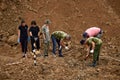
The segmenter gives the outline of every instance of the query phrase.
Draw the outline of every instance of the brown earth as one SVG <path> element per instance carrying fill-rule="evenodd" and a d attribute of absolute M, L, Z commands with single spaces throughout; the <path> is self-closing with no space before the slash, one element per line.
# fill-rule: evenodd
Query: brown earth
<path fill-rule="evenodd" d="M 120 33 L 119 35 L 120 27 L 120 20 L 119 16 L 120 11 L 119 0 L 0 0 L 0 33 L 0 80 L 119 80 L 120 78 Z M 15 40 L 15 38 L 11 39 L 11 37 L 15 36 L 17 34 L 16 30 L 19 24 L 21 19 L 25 19 L 28 25 L 30 25 L 31 20 L 36 20 L 39 26 L 43 25 L 45 19 L 49 19 L 48 18 L 52 21 L 52 23 L 50 27 L 51 32 L 52 32 L 56 30 L 62 30 L 67 32 L 71 34 L 72 35 L 72 39 L 73 45 L 70 51 L 64 51 L 63 53 L 65 57 L 64 58 L 60 58 L 58 57 L 54 58 L 51 54 L 51 50 L 48 58 L 44 59 L 42 56 L 38 58 L 38 65 L 33 67 L 33 62 L 32 57 L 29 52 L 28 54 L 28 58 L 26 59 L 21 59 L 20 45 L 16 45 L 16 42 L 12 42 L 11 40 Z M 85 29 L 92 26 L 97 26 L 103 29 L 104 30 L 104 34 L 102 38 L 103 42 L 103 45 L 100 58 L 100 62 L 98 66 L 94 68 L 87 66 L 91 61 L 93 59 L 89 58 L 86 62 L 82 60 L 84 56 L 85 52 L 84 53 L 83 48 L 80 44 L 79 46 L 79 41 L 82 37 L 81 36 Z"/>

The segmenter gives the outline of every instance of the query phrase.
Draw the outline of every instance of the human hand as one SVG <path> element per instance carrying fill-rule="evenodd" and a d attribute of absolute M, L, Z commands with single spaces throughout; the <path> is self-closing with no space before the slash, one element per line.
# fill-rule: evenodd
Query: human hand
<path fill-rule="evenodd" d="M 45 45 L 47 42 L 47 40 L 44 40 Z"/>
<path fill-rule="evenodd" d="M 34 37 L 34 40 L 37 41 L 38 39 L 38 37 Z"/>
<path fill-rule="evenodd" d="M 94 53 L 94 52 L 93 48 L 91 51 L 90 49 L 90 53 Z"/>
<path fill-rule="evenodd" d="M 20 38 L 18 38 L 17 42 L 20 43 Z"/>
<path fill-rule="evenodd" d="M 62 48 L 62 46 L 60 46 L 59 49 L 60 51 Z"/>
<path fill-rule="evenodd" d="M 28 43 L 30 40 L 30 36 L 28 36 Z"/>
<path fill-rule="evenodd" d="M 65 49 L 68 50 L 70 49 L 66 46 Z"/>

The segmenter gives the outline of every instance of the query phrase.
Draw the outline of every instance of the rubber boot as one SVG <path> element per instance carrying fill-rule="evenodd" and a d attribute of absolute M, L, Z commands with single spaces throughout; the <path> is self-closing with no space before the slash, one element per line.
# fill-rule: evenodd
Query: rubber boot
<path fill-rule="evenodd" d="M 96 61 L 92 61 L 94 62 L 89 66 L 94 67 L 97 65 Z"/>

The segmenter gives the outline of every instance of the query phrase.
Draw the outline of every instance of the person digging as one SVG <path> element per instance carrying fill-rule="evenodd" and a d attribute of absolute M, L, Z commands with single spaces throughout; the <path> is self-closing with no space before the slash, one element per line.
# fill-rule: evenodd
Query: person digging
<path fill-rule="evenodd" d="M 64 49 L 69 50 L 68 45 L 67 47 L 64 43 L 64 41 L 70 41 L 71 40 L 71 36 L 66 33 L 62 31 L 56 31 L 52 33 L 51 36 L 52 41 L 53 45 L 53 51 L 52 51 L 55 56 L 56 54 L 56 42 L 58 44 L 59 56 L 59 57 L 63 57 L 62 50 L 62 48 L 66 48 Z"/>
<path fill-rule="evenodd" d="M 81 44 L 86 46 L 87 50 L 87 54 L 85 58 L 85 60 L 89 57 L 90 53 L 93 53 L 93 61 L 91 65 L 89 66 L 94 67 L 96 66 L 98 61 L 99 61 L 100 50 L 102 45 L 102 40 L 98 38 L 94 37 L 92 37 L 87 39 L 84 40 L 84 39 L 80 41 Z M 90 46 L 92 49 L 90 51 Z"/>

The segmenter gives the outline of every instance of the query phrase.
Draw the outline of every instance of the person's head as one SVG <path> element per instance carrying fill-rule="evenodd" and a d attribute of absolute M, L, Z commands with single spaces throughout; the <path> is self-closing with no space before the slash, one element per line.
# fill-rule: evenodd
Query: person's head
<path fill-rule="evenodd" d="M 21 23 L 22 26 L 25 26 L 26 24 L 24 20 L 22 20 Z"/>
<path fill-rule="evenodd" d="M 45 19 L 45 24 L 48 25 L 52 22 L 48 19 L 46 21 Z"/>
<path fill-rule="evenodd" d="M 84 45 L 86 41 L 85 39 L 82 39 L 80 42 L 81 45 Z"/>
<path fill-rule="evenodd" d="M 32 21 L 31 22 L 32 27 L 33 26 L 37 25 L 36 21 L 34 20 Z"/>
<path fill-rule="evenodd" d="M 85 32 L 84 31 L 83 36 L 84 38 L 88 38 L 90 36 Z"/>
<path fill-rule="evenodd" d="M 67 41 L 71 40 L 71 37 L 68 33 L 67 36 L 66 35 L 65 40 L 69 40 Z"/>

